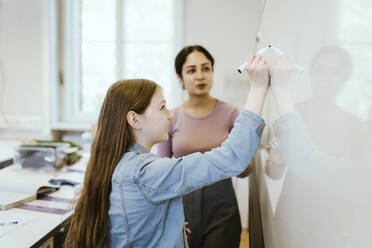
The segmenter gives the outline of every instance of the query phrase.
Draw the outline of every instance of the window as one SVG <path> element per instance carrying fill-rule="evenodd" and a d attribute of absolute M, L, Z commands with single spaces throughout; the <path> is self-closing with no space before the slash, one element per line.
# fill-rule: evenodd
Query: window
<path fill-rule="evenodd" d="M 65 121 L 72 121 L 85 122 L 95 120 L 107 89 L 115 80 L 134 78 L 145 78 L 153 80 L 162 86 L 166 99 L 171 106 L 178 103 L 181 92 L 177 84 L 173 64 L 175 54 L 180 45 L 181 23 L 180 12 L 180 1 L 166 0 L 64 0 L 59 7 L 59 12 L 61 17 L 59 45 L 60 73 L 63 77 L 63 84 L 60 88 L 60 120 Z"/>

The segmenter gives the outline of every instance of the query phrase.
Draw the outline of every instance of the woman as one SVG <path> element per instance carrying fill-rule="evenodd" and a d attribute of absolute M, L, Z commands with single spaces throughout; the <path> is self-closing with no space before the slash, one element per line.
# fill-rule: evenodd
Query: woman
<path fill-rule="evenodd" d="M 169 141 L 159 144 L 158 154 L 163 157 L 172 157 L 179 158 L 194 152 L 199 152 L 203 153 L 221 145 L 230 132 L 239 113 L 238 109 L 230 104 L 221 101 L 212 97 L 210 93 L 213 81 L 213 72 L 214 60 L 211 54 L 202 46 L 196 45 L 184 47 L 177 55 L 175 61 L 175 69 L 182 88 L 188 92 L 188 100 L 172 111 L 174 117 L 169 128 Z M 189 244 L 191 248 L 205 247 L 222 248 L 228 247 L 230 248 L 239 247 L 241 231 L 241 225 L 237 202 L 230 177 L 215 184 L 206 187 L 183 196 L 185 218 L 192 232 L 188 239 Z M 247 176 L 251 168 L 250 165 L 242 176 Z"/>

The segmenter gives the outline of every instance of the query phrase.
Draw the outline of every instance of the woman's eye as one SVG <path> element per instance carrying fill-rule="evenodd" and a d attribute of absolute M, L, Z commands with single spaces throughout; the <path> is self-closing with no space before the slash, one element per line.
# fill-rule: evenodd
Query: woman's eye
<path fill-rule="evenodd" d="M 186 72 L 189 74 L 191 74 L 195 72 L 195 69 L 191 69 Z"/>
<path fill-rule="evenodd" d="M 202 70 L 205 71 L 210 71 L 210 68 L 208 67 L 203 67 Z"/>

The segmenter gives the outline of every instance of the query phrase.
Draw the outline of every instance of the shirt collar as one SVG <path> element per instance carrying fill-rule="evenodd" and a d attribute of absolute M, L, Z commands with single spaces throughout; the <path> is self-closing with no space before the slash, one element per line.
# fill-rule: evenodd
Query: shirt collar
<path fill-rule="evenodd" d="M 130 147 L 129 146 L 128 151 L 133 151 L 139 153 L 147 153 L 150 152 L 145 149 L 145 148 L 138 144 L 134 143 L 132 143 Z"/>

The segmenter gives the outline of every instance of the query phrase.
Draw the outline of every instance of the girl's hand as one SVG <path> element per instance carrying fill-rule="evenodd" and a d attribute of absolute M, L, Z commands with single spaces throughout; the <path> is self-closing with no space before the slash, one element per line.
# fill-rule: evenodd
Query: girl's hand
<path fill-rule="evenodd" d="M 246 70 L 250 78 L 251 83 L 250 88 L 247 99 L 244 109 L 254 113 L 260 116 L 262 113 L 263 106 L 269 85 L 269 68 L 264 58 L 261 56 L 254 53 L 250 53 L 248 57 L 246 63 Z"/>
<path fill-rule="evenodd" d="M 273 96 L 279 112 L 279 117 L 287 113 L 294 111 L 294 106 L 291 98 L 289 81 L 295 71 L 294 64 L 290 62 L 287 56 L 280 56 L 274 63 L 272 68 L 271 75 L 270 84 L 271 92 Z"/>
<path fill-rule="evenodd" d="M 289 91 L 289 81 L 293 75 L 294 71 L 295 73 L 295 68 L 293 63 L 289 61 L 288 57 L 284 55 L 284 56 L 277 57 L 279 58 L 273 63 L 271 74 L 270 87 L 274 94 L 278 92 L 279 91 Z"/>
<path fill-rule="evenodd" d="M 184 222 L 185 229 L 187 237 L 188 237 L 191 235 L 191 231 L 188 227 L 187 229 L 188 222 Z"/>
<path fill-rule="evenodd" d="M 257 55 L 256 53 L 252 53 L 248 55 L 246 62 L 246 70 L 248 74 L 251 81 L 251 87 L 254 89 L 261 89 L 265 91 L 267 91 L 267 90 L 269 86 L 269 68 L 265 60 L 262 55 Z"/>

